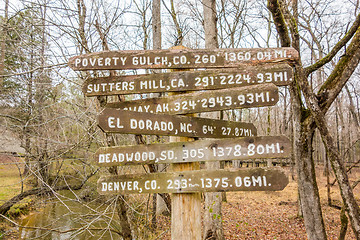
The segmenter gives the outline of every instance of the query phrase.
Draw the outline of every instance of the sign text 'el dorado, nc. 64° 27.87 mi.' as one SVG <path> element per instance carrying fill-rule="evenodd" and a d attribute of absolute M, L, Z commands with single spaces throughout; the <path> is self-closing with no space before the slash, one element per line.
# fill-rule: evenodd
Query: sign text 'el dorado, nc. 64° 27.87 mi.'
<path fill-rule="evenodd" d="M 255 127 L 252 123 L 235 122 L 223 120 L 218 120 L 185 116 L 158 114 L 139 112 L 135 112 L 117 109 L 105 108 L 98 117 L 98 125 L 104 132 L 111 133 L 147 134 L 154 135 L 176 136 L 191 137 L 220 138 L 227 138 L 251 136 L 257 136 L 257 131 Z"/>

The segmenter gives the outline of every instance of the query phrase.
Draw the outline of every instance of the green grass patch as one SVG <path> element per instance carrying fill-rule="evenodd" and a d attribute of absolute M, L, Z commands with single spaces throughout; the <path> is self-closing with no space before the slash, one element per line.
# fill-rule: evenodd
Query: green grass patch
<path fill-rule="evenodd" d="M 19 173 L 19 171 L 17 167 L 13 165 L 4 165 L 6 166 L 1 166 L 0 171 L 0 204 L 10 199 L 20 193 L 21 189 L 21 179 Z"/>

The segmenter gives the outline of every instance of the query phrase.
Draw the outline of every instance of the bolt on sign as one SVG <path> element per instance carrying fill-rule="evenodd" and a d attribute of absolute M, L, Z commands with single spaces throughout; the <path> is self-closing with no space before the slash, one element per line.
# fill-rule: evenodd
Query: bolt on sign
<path fill-rule="evenodd" d="M 94 163 L 102 167 L 147 164 L 177 163 L 208 161 L 240 160 L 266 158 L 286 158 L 290 157 L 291 151 L 291 142 L 286 136 L 262 136 L 260 137 L 249 137 L 225 139 L 201 140 L 189 142 L 177 142 L 162 144 L 139 145 L 127 146 L 105 147 L 98 149 L 93 158 Z"/>
<path fill-rule="evenodd" d="M 115 95 L 141 93 L 166 92 L 208 90 L 220 89 L 237 87 L 267 83 L 273 83 L 278 86 L 289 85 L 293 78 L 293 70 L 288 64 L 280 63 L 278 64 L 263 64 L 255 66 L 240 66 L 236 68 L 209 70 L 160 73 L 152 74 L 130 75 L 103 77 L 90 78 L 86 80 L 83 86 L 83 93 L 87 96 Z"/>
<path fill-rule="evenodd" d="M 257 136 L 257 131 L 254 125 L 250 123 L 234 122 L 222 120 L 218 120 L 185 116 L 158 114 L 128 111 L 124 110 L 105 108 L 98 117 L 98 125 L 105 133 L 118 133 L 141 134 L 190 137 L 219 138 L 227 138 L 251 136 Z"/>
<path fill-rule="evenodd" d="M 284 61 L 294 61 L 299 59 L 299 53 L 293 48 L 242 48 L 238 49 L 185 49 L 151 50 L 136 50 L 114 51 L 106 51 L 86 54 L 73 57 L 69 60 L 69 66 L 74 70 L 111 70 L 134 69 L 162 69 L 169 68 L 184 69 L 197 68 L 224 68 L 238 67 L 244 64 L 277 63 Z"/>
<path fill-rule="evenodd" d="M 109 103 L 106 107 L 140 112 L 144 112 L 168 114 L 181 114 L 196 113 L 214 111 L 244 108 L 270 106 L 275 105 L 278 101 L 278 89 L 273 83 L 267 83 L 267 84 L 248 86 L 233 88 L 190 93 L 158 98 L 150 98 L 130 101 Z"/>
<path fill-rule="evenodd" d="M 231 170 L 201 170 L 178 172 L 157 173 L 147 174 L 137 174 L 117 176 L 104 176 L 99 179 L 97 185 L 97 190 L 101 195 L 114 194 L 150 193 L 183 193 L 206 192 L 241 191 L 275 191 L 282 190 L 288 185 L 288 179 L 284 172 L 278 169 L 254 168 L 253 169 Z"/>

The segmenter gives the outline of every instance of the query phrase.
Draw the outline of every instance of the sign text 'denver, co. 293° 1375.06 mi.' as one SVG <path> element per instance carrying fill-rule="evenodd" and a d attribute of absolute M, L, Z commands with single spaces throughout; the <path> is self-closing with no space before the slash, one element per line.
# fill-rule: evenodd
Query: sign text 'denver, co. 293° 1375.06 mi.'
<path fill-rule="evenodd" d="M 238 160 L 266 158 L 286 158 L 290 157 L 291 151 L 291 142 L 286 136 L 261 136 L 259 137 L 248 137 L 223 139 L 200 140 L 188 142 L 177 142 L 162 144 L 136 145 L 130 146 L 103 147 L 98 149 L 94 155 L 94 163 L 102 167 L 119 166 L 127 165 L 170 163 L 181 163 L 188 162 L 211 161 Z"/>
<path fill-rule="evenodd" d="M 180 193 L 203 192 L 238 191 L 276 191 L 284 189 L 288 183 L 288 177 L 280 170 L 276 169 L 256 168 L 251 169 L 223 170 L 204 170 L 177 172 L 158 173 L 146 174 L 136 174 L 117 176 L 107 176 L 101 177 L 98 181 L 98 192 L 103 195 L 108 194 L 120 194 L 143 193 Z"/>
<path fill-rule="evenodd" d="M 193 71 L 184 71 L 150 74 L 128 75 L 101 77 L 88 78 L 83 85 L 83 93 L 88 96 L 114 95 L 140 93 L 165 92 L 187 91 L 220 89 L 237 87 L 267 83 L 273 83 L 278 86 L 289 85 L 293 78 L 293 74 L 292 67 L 284 63 L 275 64 L 243 65 L 236 68 L 227 68 Z"/>
<path fill-rule="evenodd" d="M 218 120 L 185 116 L 159 114 L 136 112 L 109 108 L 105 108 L 98 117 L 98 125 L 104 132 L 111 133 L 145 134 L 154 135 L 176 136 L 191 137 L 220 138 L 229 138 L 236 137 L 255 136 L 257 135 L 257 131 L 254 125 L 250 123 L 234 122 L 222 120 Z"/>
<path fill-rule="evenodd" d="M 279 98 L 278 95 L 278 89 L 273 83 L 267 83 L 267 84 L 247 86 L 234 88 L 204 91 L 158 98 L 150 98 L 130 101 L 109 103 L 106 107 L 132 111 L 169 114 L 182 114 L 195 113 L 243 108 L 259 107 L 266 106 L 271 106 L 276 104 Z"/>
<path fill-rule="evenodd" d="M 161 69 L 172 68 L 178 69 L 205 68 L 222 68 L 237 67 L 243 64 L 253 64 L 289 61 L 296 61 L 299 57 L 298 52 L 293 48 L 243 48 L 241 49 L 190 49 L 152 50 L 135 50 L 113 51 L 106 51 L 86 54 L 73 57 L 69 60 L 69 66 L 74 70 L 111 70 L 155 68 Z"/>

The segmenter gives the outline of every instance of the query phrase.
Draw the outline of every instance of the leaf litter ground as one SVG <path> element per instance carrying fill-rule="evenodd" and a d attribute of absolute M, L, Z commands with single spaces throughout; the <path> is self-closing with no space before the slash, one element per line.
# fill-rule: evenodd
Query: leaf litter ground
<path fill-rule="evenodd" d="M 298 216 L 297 189 L 296 179 L 292 181 L 289 169 L 287 169 L 290 183 L 283 191 L 271 192 L 226 192 L 227 201 L 222 204 L 223 221 L 223 226 L 225 239 L 237 240 L 244 239 L 282 239 L 286 240 L 295 239 L 307 239 L 304 223 L 302 218 Z M 319 168 L 317 172 L 317 180 L 319 188 L 322 208 L 328 239 L 338 239 L 340 228 L 340 211 L 327 205 L 327 199 L 326 178 L 323 173 L 323 170 Z M 157 239 L 171 239 L 169 227 L 171 223 L 169 217 L 158 217 L 158 224 L 160 231 Z M 331 193 L 332 203 L 341 207 L 342 202 L 340 197 L 338 185 L 336 183 L 331 189 Z M 360 178 L 360 168 L 352 169 L 350 176 L 351 184 Z M 360 204 L 360 186 L 359 185 L 353 190 L 356 198 Z M 355 239 L 349 223 L 346 239 Z M 330 182 L 333 182 L 335 176 L 331 176 Z"/>

